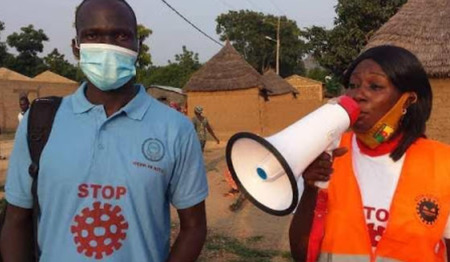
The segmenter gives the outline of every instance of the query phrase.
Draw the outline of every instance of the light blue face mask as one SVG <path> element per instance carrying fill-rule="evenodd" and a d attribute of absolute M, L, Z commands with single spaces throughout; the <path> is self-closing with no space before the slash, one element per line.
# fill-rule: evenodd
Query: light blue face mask
<path fill-rule="evenodd" d="M 136 69 L 135 64 L 137 59 L 138 53 L 132 50 L 113 45 L 105 44 L 82 43 L 84 44 L 80 44 L 80 65 L 81 69 L 91 83 L 101 90 L 106 91 L 114 90 L 120 88 L 136 75 Z"/>

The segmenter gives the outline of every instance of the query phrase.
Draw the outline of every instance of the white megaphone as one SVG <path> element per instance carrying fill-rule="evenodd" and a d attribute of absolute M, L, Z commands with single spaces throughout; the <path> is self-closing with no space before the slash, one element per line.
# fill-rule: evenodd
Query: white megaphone
<path fill-rule="evenodd" d="M 230 138 L 226 148 L 226 158 L 228 166 L 233 178 L 239 187 L 256 206 L 268 213 L 281 216 L 292 213 L 299 201 L 299 195 L 303 190 L 303 182 L 302 173 L 323 151 L 335 149 L 341 136 L 356 120 L 360 111 L 358 104 L 351 98 L 347 96 L 343 96 L 334 99 L 278 133 L 266 138 L 247 132 L 237 133 Z"/>

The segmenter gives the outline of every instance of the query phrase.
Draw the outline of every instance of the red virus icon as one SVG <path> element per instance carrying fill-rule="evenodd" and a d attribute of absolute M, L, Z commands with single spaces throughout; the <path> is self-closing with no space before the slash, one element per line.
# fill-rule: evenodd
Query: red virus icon
<path fill-rule="evenodd" d="M 122 242 L 126 237 L 126 232 L 128 228 L 128 224 L 125 220 L 124 216 L 120 214 L 121 209 L 118 205 L 113 207 L 109 204 L 105 203 L 102 208 L 100 202 L 95 202 L 92 209 L 87 207 L 82 210 L 80 214 L 75 216 L 74 221 L 74 225 L 71 226 L 71 231 L 74 236 L 74 240 L 77 245 L 77 251 L 82 254 L 88 257 L 95 257 L 95 259 L 101 259 L 105 256 L 109 256 L 116 250 L 120 249 Z"/>

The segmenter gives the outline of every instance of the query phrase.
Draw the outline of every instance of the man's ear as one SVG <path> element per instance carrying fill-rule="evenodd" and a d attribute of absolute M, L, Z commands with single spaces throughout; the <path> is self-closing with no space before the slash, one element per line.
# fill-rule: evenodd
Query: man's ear
<path fill-rule="evenodd" d="M 76 59 L 79 60 L 80 58 L 80 49 L 78 44 L 75 38 L 73 38 L 72 41 L 71 45 L 73 54 Z"/>

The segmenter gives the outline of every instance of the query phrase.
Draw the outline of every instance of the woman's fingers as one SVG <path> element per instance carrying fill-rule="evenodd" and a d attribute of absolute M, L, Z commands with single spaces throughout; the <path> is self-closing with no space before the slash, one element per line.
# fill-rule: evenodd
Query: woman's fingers
<path fill-rule="evenodd" d="M 333 158 L 342 156 L 348 152 L 348 148 L 344 147 L 340 147 L 333 150 Z"/>

